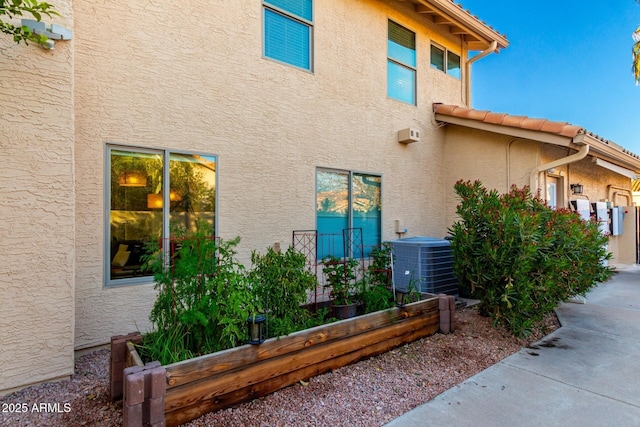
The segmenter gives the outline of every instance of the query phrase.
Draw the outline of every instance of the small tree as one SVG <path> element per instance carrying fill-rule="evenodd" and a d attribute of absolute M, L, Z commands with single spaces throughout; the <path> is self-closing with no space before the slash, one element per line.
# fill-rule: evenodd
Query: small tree
<path fill-rule="evenodd" d="M 601 234 L 596 221 L 583 221 L 578 214 L 565 209 L 550 209 L 541 198 L 532 196 L 528 187 L 519 189 L 514 186 L 508 194 L 500 195 L 495 191 L 487 191 L 478 180 L 474 183 L 460 181 L 455 186 L 455 190 L 461 201 L 457 209 L 459 220 L 451 228 L 454 269 L 461 285 L 481 300 L 481 310 L 492 317 L 495 323 L 503 323 L 515 336 L 528 336 L 533 325 L 554 309 L 558 303 L 577 295 L 583 295 L 597 283 L 610 278 L 611 270 L 602 262 L 610 257 L 605 248 L 607 237 Z"/>
<path fill-rule="evenodd" d="M 16 43 L 24 42 L 26 45 L 30 41 L 40 44 L 44 43 L 49 39 L 46 36 L 33 33 L 27 26 L 16 26 L 3 20 L 5 16 L 10 19 L 21 17 L 26 14 L 32 16 L 36 21 L 41 21 L 43 15 L 50 17 L 55 15 L 59 17 L 59 13 L 55 11 L 52 5 L 46 2 L 40 2 L 36 0 L 0 0 L 0 32 L 12 36 Z"/>

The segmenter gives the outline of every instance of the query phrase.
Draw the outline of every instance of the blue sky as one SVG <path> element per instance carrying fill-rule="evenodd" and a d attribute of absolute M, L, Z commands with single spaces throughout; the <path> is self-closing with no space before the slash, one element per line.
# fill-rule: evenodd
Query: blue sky
<path fill-rule="evenodd" d="M 632 32 L 640 25 L 640 4 L 634 0 L 610 0 L 606 1 L 586 0 L 540 0 L 525 2 L 509 0 L 456 0 L 466 9 L 493 28 L 506 36 L 510 43 L 508 48 L 475 62 L 472 67 L 472 108 L 566 122 L 581 126 L 640 155 L 640 86 L 635 86 L 631 71 Z"/>

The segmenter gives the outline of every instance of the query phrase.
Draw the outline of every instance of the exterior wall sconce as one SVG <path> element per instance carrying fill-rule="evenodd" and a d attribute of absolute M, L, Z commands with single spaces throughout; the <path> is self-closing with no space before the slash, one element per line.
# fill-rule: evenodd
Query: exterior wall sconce
<path fill-rule="evenodd" d="M 570 188 L 572 192 L 574 195 L 578 195 L 583 194 L 583 185 L 581 184 L 570 184 Z"/>
<path fill-rule="evenodd" d="M 42 46 L 46 49 L 53 50 L 55 45 L 55 40 L 71 40 L 73 36 L 72 31 L 60 25 L 54 24 L 47 26 L 44 22 L 30 19 L 21 19 L 21 25 L 26 27 L 35 34 L 47 36 L 47 39 Z"/>
<path fill-rule="evenodd" d="M 266 316 L 258 314 L 259 315 L 252 315 L 247 319 L 248 335 L 249 336 L 248 343 L 255 345 L 263 343 L 265 339 L 264 332 L 264 325 L 266 321 Z"/>

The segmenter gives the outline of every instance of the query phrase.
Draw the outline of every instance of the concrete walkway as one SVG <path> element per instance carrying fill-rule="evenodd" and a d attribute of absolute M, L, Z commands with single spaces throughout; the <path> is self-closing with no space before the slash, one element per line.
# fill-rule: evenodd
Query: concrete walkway
<path fill-rule="evenodd" d="M 435 426 L 506 426 L 640 426 L 640 269 L 636 266 L 622 266 L 609 282 L 600 285 L 589 293 L 585 304 L 563 303 L 556 311 L 562 327 L 529 348 L 524 349 L 389 423 L 388 427 Z"/>

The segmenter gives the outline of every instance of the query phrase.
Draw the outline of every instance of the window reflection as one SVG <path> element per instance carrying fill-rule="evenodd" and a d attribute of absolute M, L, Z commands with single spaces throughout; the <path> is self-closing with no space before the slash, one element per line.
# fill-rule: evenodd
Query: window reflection
<path fill-rule="evenodd" d="M 142 151 L 110 149 L 110 196 L 108 250 L 108 281 L 148 276 L 152 273 L 144 270 L 145 245 L 152 240 L 161 246 L 161 239 L 169 234 L 169 228 L 179 227 L 191 231 L 195 230 L 197 219 L 204 219 L 211 225 L 215 234 L 215 206 L 216 158 L 211 156 L 171 153 L 160 151 Z M 165 158 L 169 154 L 169 169 L 165 171 Z"/>

